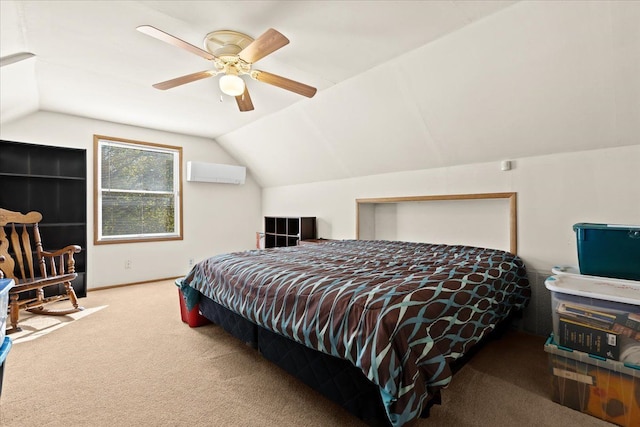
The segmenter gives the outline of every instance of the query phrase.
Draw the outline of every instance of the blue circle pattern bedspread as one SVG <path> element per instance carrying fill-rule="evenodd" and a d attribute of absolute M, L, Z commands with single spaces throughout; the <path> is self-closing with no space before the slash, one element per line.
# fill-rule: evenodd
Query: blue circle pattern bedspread
<path fill-rule="evenodd" d="M 520 258 L 505 251 L 465 246 L 385 241 L 344 240 L 311 245 L 240 252 L 214 256 L 195 265 L 183 282 L 227 308 L 263 327 L 316 350 L 350 361 L 378 386 L 391 424 L 400 426 L 419 416 L 428 397 L 451 382 L 449 363 L 461 356 L 514 310 L 523 308 L 529 301 L 530 289 L 524 265 Z"/>

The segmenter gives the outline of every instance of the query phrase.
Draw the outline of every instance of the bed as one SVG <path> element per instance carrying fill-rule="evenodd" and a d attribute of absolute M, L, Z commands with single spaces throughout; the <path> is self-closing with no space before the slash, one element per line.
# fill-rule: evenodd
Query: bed
<path fill-rule="evenodd" d="M 440 390 L 448 385 L 452 378 L 452 366 L 511 315 L 525 306 L 530 298 L 530 290 L 524 265 L 520 258 L 506 251 L 470 246 L 371 240 L 340 240 L 317 244 L 239 252 L 215 256 L 197 263 L 180 284 L 190 304 L 199 303 L 201 312 L 208 318 L 259 350 L 263 355 L 316 389 L 371 425 L 402 426 L 426 414 L 431 404 L 438 401 Z"/>

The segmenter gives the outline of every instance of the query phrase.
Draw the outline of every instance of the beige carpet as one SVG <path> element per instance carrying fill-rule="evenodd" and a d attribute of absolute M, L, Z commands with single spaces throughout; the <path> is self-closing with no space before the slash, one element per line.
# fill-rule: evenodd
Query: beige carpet
<path fill-rule="evenodd" d="M 46 316 L 34 314 L 26 311 L 20 311 L 19 326 L 22 330 L 11 334 L 13 344 L 29 341 L 39 338 L 69 324 L 92 314 L 106 307 L 106 306 L 95 307 L 87 308 L 81 311 L 61 316 Z M 60 301 L 48 306 L 49 309 L 65 309 L 71 306 L 69 301 Z"/>
<path fill-rule="evenodd" d="M 43 426 L 297 426 L 364 426 L 360 421 L 265 360 L 254 350 L 239 342 L 214 325 L 191 329 L 180 320 L 177 290 L 172 280 L 149 284 L 92 292 L 80 302 L 87 308 L 106 307 L 37 339 L 13 345 L 6 362 L 4 384 L 0 401 L 0 425 L 8 427 Z M 610 424 L 553 403 L 550 399 L 551 387 L 543 338 L 514 332 L 486 347 L 456 375 L 450 387 L 443 392 L 443 405 L 434 407 L 430 419 L 420 420 L 414 426 L 606 426 Z"/>

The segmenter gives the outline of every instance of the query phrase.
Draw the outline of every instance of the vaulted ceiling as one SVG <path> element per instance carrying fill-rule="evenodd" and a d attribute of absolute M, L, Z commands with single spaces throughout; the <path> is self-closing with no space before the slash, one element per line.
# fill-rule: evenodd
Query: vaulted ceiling
<path fill-rule="evenodd" d="M 640 132 L 640 2 L 424 1 L 243 1 L 215 2 L 193 1 L 1 1 L 0 57 L 24 51 L 35 53 L 35 57 L 0 68 L 0 121 L 3 125 L 40 109 L 215 139 L 265 186 L 285 185 L 562 152 L 638 144 Z M 207 32 L 230 28 L 256 37 L 274 27 L 292 42 L 258 62 L 259 68 L 316 87 L 318 92 L 311 100 L 271 85 L 246 79 L 255 110 L 240 113 L 234 99 L 220 94 L 216 76 L 160 92 L 152 84 L 211 68 L 207 60 L 135 31 L 140 24 L 150 24 L 200 48 Z"/>

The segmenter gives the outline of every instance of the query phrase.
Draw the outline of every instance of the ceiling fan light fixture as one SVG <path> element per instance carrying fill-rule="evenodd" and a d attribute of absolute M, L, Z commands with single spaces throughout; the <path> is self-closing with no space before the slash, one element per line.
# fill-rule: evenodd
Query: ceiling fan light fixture
<path fill-rule="evenodd" d="M 245 90 L 245 84 L 244 80 L 240 77 L 236 75 L 231 74 L 227 74 L 222 76 L 219 80 L 220 89 L 224 94 L 235 97 L 243 94 Z"/>

